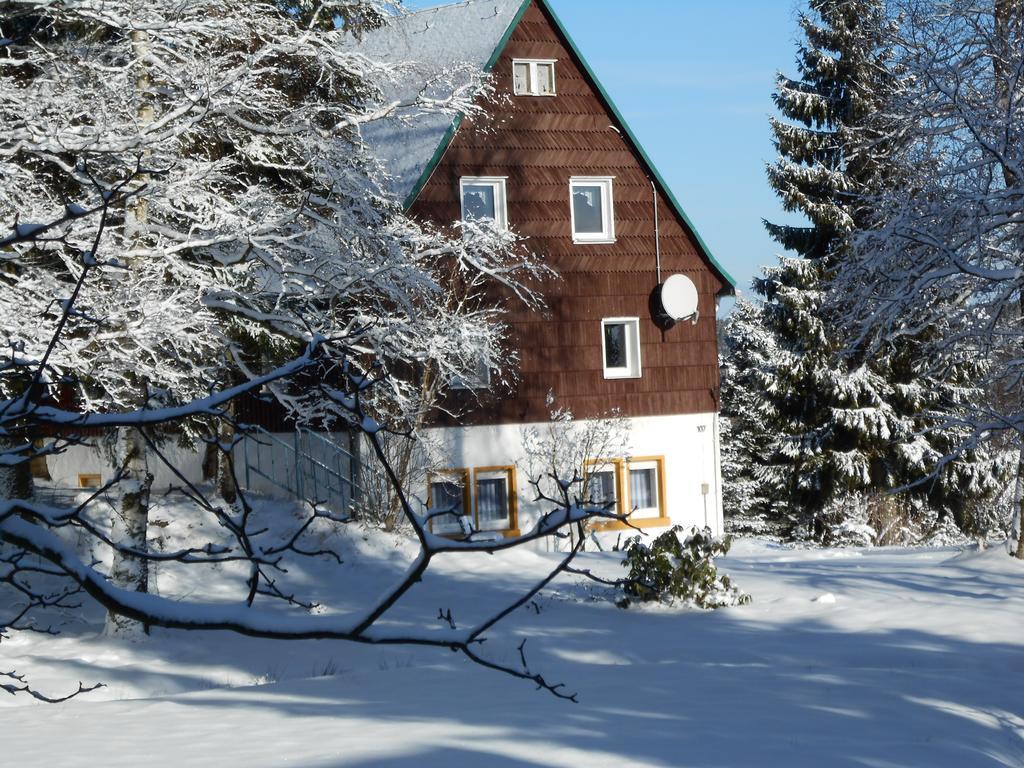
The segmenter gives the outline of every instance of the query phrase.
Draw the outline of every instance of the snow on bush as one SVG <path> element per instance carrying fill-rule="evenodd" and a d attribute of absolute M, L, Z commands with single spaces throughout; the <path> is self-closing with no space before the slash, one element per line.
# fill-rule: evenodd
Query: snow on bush
<path fill-rule="evenodd" d="M 681 525 L 659 535 L 649 546 L 637 535 L 628 541 L 623 566 L 629 568 L 629 574 L 622 584 L 626 596 L 616 603 L 626 609 L 635 601 L 646 602 L 656 601 L 671 604 L 680 601 L 691 606 L 708 609 L 750 603 L 751 597 L 736 588 L 726 574 L 719 575 L 714 562 L 714 557 L 726 555 L 731 545 L 731 537 L 715 537 L 709 528 L 700 529 L 693 527 L 687 534 Z"/>

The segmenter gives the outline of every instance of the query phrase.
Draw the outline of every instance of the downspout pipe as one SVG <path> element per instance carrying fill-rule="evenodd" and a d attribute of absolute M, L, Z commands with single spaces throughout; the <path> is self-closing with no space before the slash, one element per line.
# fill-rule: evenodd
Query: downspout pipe
<path fill-rule="evenodd" d="M 657 282 L 659 286 L 662 282 L 661 271 L 660 232 L 657 189 L 654 181 L 651 180 L 653 202 L 656 254 L 656 264 Z"/>

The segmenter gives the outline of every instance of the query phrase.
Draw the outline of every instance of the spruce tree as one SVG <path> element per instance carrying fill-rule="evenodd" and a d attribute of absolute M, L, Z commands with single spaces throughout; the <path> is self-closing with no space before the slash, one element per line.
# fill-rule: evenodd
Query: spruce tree
<path fill-rule="evenodd" d="M 765 423 L 775 432 L 774 447 L 762 472 L 766 483 L 775 488 L 793 524 L 803 523 L 819 538 L 826 532 L 820 514 L 838 491 L 871 484 L 871 470 L 860 430 L 836 418 L 837 409 L 860 411 L 865 417 L 880 405 L 871 377 L 852 381 L 848 362 L 839 357 L 843 339 L 823 311 L 828 273 L 846 235 L 855 228 L 853 201 L 868 174 L 848 157 L 849 131 L 877 105 L 880 37 L 886 15 L 878 0 L 811 0 L 809 12 L 801 13 L 798 21 L 805 38 L 797 53 L 798 79 L 778 75 L 774 103 L 785 120 L 770 120 L 778 158 L 768 169 L 768 180 L 788 211 L 804 214 L 808 224 L 800 226 L 765 223 L 770 235 L 794 256 L 781 258 L 777 266 L 766 268 L 753 287 L 765 300 L 761 318 L 778 347 L 772 364 L 759 370 Z M 880 425 L 863 423 L 858 427 L 880 433 Z"/>
<path fill-rule="evenodd" d="M 889 25 L 884 0 L 810 0 L 809 10 L 798 18 L 805 39 L 798 50 L 796 79 L 779 74 L 774 101 L 783 118 L 770 121 L 778 159 L 768 167 L 768 178 L 787 211 L 801 213 L 808 221 L 803 227 L 765 222 L 769 234 L 790 253 L 754 282 L 755 291 L 763 297 L 762 319 L 775 344 L 771 362 L 756 373 L 762 391 L 758 417 L 774 435 L 761 475 L 762 487 L 774 489 L 792 533 L 829 542 L 851 508 L 847 496 L 871 497 L 924 480 L 948 448 L 949 435 L 924 433 L 935 419 L 924 411 L 960 409 L 972 396 L 969 369 L 928 372 L 914 354 L 918 345 L 912 338 L 866 353 L 843 334 L 829 280 L 843 257 L 850 237 L 865 219 L 866 202 L 875 188 L 900 183 L 888 173 L 884 133 L 866 134 L 880 125 L 869 118 L 882 109 L 894 78 L 883 42 Z M 976 452 L 945 468 L 941 476 L 916 486 L 901 507 L 920 510 L 928 502 L 941 513 L 955 513 L 961 525 L 967 518 L 968 494 L 989 493 L 994 488 L 992 460 Z"/>
<path fill-rule="evenodd" d="M 763 410 L 764 402 L 758 380 L 759 372 L 770 364 L 776 351 L 774 336 L 764 328 L 761 303 L 739 299 L 730 314 L 722 323 L 720 340 L 721 418 L 723 502 L 729 529 L 737 534 L 775 534 L 779 517 L 776 500 L 779 496 L 777 490 L 769 485 L 763 475 L 764 447 L 771 444 L 772 439 Z"/>

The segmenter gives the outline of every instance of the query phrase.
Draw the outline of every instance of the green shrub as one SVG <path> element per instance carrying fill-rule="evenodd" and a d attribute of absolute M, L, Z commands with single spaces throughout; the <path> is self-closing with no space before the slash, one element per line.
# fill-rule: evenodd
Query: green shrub
<path fill-rule="evenodd" d="M 694 606 L 707 609 L 750 603 L 751 597 L 733 586 L 728 576 L 718 574 L 713 558 L 727 554 L 731 544 L 731 537 L 715 537 L 709 528 L 701 530 L 695 527 L 687 534 L 681 526 L 676 526 L 660 535 L 648 546 L 638 535 L 628 541 L 623 565 L 630 571 L 623 585 L 625 596 L 616 604 L 625 609 L 634 601 L 646 602 L 655 601 L 671 604 L 678 600 Z"/>

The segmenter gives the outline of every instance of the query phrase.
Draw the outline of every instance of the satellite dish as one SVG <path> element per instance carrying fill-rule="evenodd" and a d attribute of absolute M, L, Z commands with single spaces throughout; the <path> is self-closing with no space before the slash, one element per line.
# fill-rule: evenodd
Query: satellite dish
<path fill-rule="evenodd" d="M 677 322 L 684 319 L 693 319 L 695 322 L 698 315 L 698 293 L 694 282 L 687 276 L 680 274 L 673 274 L 662 283 L 656 287 L 651 297 L 651 310 L 657 323 L 666 330 L 671 327 Z"/>
<path fill-rule="evenodd" d="M 696 286 L 690 278 L 681 274 L 673 274 L 662 283 L 660 296 L 663 312 L 668 317 L 676 321 L 693 316 L 698 310 L 698 294 Z"/>

